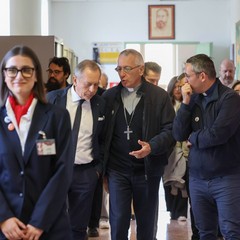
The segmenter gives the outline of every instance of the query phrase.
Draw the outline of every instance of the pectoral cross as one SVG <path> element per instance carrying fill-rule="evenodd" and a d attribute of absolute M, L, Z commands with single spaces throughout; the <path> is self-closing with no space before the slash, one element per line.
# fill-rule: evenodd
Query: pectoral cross
<path fill-rule="evenodd" d="M 127 140 L 130 140 L 130 134 L 134 132 L 131 130 L 130 129 L 129 125 L 128 127 L 127 125 L 127 130 L 123 132 L 125 133 L 123 134 L 127 134 Z"/>

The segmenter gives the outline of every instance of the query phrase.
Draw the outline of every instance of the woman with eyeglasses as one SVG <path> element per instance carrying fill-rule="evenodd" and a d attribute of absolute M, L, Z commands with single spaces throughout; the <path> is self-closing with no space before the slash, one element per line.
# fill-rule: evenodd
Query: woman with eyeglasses
<path fill-rule="evenodd" d="M 66 239 L 71 239 L 71 231 L 66 206 L 66 198 L 71 179 L 73 162 L 71 138 L 71 128 L 69 115 L 67 111 L 46 103 L 41 66 L 38 58 L 34 52 L 29 48 L 25 46 L 15 46 L 8 51 L 1 62 L 0 83 L 0 195 L 0 239 L 8 239 L 12 240 L 19 239 L 28 240 L 49 239 L 53 240 Z"/>

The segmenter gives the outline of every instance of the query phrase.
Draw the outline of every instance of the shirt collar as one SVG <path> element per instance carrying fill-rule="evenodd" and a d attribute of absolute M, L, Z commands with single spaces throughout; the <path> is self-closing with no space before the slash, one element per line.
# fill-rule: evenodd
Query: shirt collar
<path fill-rule="evenodd" d="M 70 90 L 71 90 L 71 97 L 73 102 L 78 102 L 80 99 L 81 101 L 81 99 L 77 93 L 76 92 L 74 88 L 74 86 L 73 84 Z"/>
<path fill-rule="evenodd" d="M 216 84 L 217 81 L 215 81 L 213 85 L 205 92 L 201 94 L 205 97 L 207 97 L 211 96 L 215 88 Z"/>

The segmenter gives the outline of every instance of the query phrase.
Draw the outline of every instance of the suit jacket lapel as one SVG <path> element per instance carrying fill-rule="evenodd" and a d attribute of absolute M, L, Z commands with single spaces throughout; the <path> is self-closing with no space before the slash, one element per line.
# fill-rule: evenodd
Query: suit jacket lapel
<path fill-rule="evenodd" d="M 43 104 L 42 106 L 41 103 L 38 102 L 34 111 L 32 122 L 30 127 L 28 135 L 25 146 L 27 146 L 24 151 L 24 160 L 25 164 L 26 164 L 30 157 L 30 155 L 34 148 L 36 148 L 36 140 L 39 139 L 39 131 L 45 128 L 44 127 L 44 126 L 48 120 L 48 118 L 46 112 L 46 108 L 43 108 Z"/>

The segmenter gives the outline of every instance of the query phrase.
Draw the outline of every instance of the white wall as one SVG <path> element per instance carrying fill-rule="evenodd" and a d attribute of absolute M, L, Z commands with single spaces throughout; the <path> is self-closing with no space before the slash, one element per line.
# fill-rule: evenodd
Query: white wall
<path fill-rule="evenodd" d="M 41 35 L 41 0 L 34 0 L 36 1 L 28 0 L 21 0 L 23 1 L 15 0 L 11 0 L 9 1 L 10 5 L 10 35 Z"/>
<path fill-rule="evenodd" d="M 237 23 L 240 19 L 240 1 L 238 0 L 231 0 L 231 10 L 230 15 L 232 27 L 231 30 L 231 37 L 232 43 L 235 43 L 235 27 L 236 21 Z"/>
<path fill-rule="evenodd" d="M 51 1 L 50 28 L 50 33 L 64 39 L 64 43 L 73 49 L 78 56 L 80 61 L 86 58 L 92 58 L 92 42 L 148 42 L 148 5 L 154 5 L 159 4 L 159 1 L 145 1 L 139 0 L 130 1 L 111 0 L 93 1 L 76 1 L 66 0 L 56 1 Z M 229 57 L 230 49 L 233 39 L 233 22 L 237 17 L 235 12 L 234 19 L 230 17 L 233 12 L 234 4 L 240 0 L 219 0 L 183 1 L 179 0 L 177 1 L 164 1 L 163 4 L 175 4 L 175 9 L 176 39 L 167 42 L 213 42 L 213 59 L 217 69 L 222 58 Z M 149 42 L 157 42 L 152 40 Z"/>

